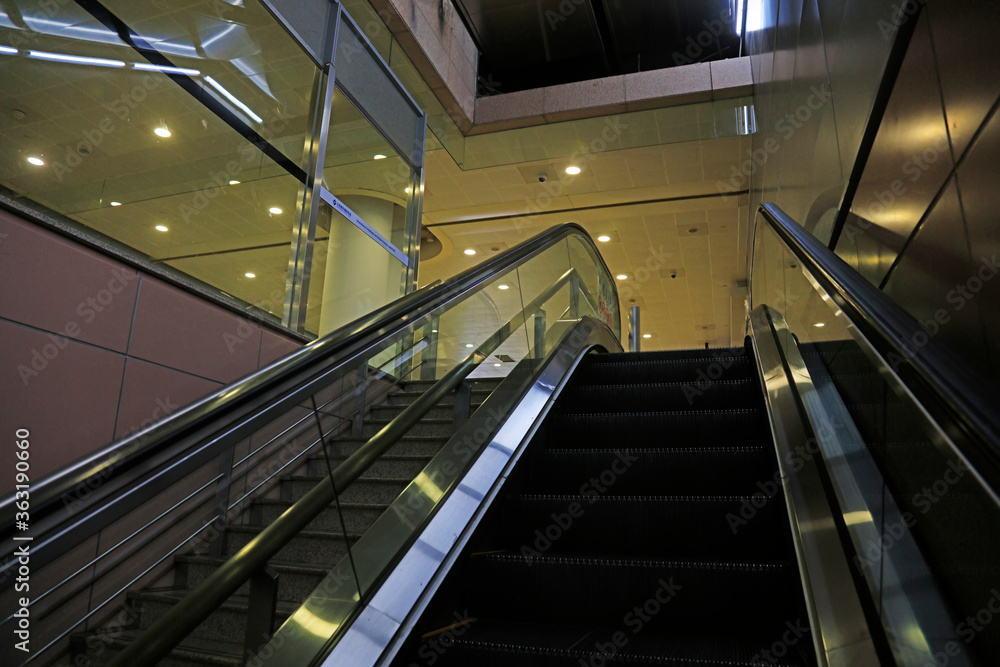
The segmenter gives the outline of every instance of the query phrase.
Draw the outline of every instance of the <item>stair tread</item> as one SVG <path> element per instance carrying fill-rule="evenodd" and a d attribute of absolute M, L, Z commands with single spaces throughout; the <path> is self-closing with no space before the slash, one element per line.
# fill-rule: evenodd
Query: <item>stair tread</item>
<path fill-rule="evenodd" d="M 312 566 L 297 562 L 270 560 L 267 565 L 282 573 L 294 573 L 325 576 L 330 571 L 328 567 Z M 218 557 L 194 555 L 180 555 L 176 557 L 176 562 L 194 564 L 220 566 L 230 559 L 226 557 Z"/>

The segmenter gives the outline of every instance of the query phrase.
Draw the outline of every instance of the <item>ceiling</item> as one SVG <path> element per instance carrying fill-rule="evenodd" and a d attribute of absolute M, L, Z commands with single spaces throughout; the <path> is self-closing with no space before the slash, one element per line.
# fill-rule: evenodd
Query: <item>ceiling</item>
<path fill-rule="evenodd" d="M 741 20 L 731 18 L 738 8 L 736 0 L 544 0 L 453 0 L 480 51 L 480 88 L 484 94 L 504 93 L 602 77 L 739 56 Z M 699 38 L 693 48 L 688 38 Z"/>

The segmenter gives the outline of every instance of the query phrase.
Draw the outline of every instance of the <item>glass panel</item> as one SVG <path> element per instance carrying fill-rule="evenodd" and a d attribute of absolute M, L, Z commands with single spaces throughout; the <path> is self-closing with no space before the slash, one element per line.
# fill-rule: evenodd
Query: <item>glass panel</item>
<path fill-rule="evenodd" d="M 193 9 L 189 3 L 165 0 L 151 13 L 147 5 L 111 0 L 106 21 L 121 20 L 134 34 L 136 43 L 148 43 L 157 54 L 148 59 L 75 3 L 52 3 L 51 11 L 36 3 L 7 2 L 0 16 L 0 42 L 17 52 L 0 54 L 0 97 L 11 112 L 0 123 L 0 187 L 138 251 L 153 262 L 177 269 L 227 294 L 281 316 L 292 228 L 301 217 L 301 168 L 315 90 L 317 67 L 257 0 L 237 4 L 215 3 Z"/>
<path fill-rule="evenodd" d="M 984 489 L 914 401 L 887 380 L 888 374 L 851 335 L 851 324 L 825 293 L 809 281 L 797 261 L 769 228 L 759 222 L 754 247 L 752 289 L 754 307 L 768 305 L 782 313 L 789 329 L 797 340 L 814 386 L 826 410 L 832 391 L 847 410 L 839 421 L 831 420 L 835 433 L 819 437 L 855 552 L 852 559 L 866 582 L 900 664 L 930 664 L 943 653 L 967 661 L 967 653 L 991 655 L 1000 644 L 995 632 L 961 634 L 963 619 L 974 618 L 987 604 L 994 592 L 997 551 L 994 543 L 980 538 L 1000 532 L 1000 514 Z M 928 341 L 939 327 L 937 322 L 923 323 Z"/>
<path fill-rule="evenodd" d="M 344 90 L 356 101 L 360 107 L 366 109 L 376 123 L 395 146 L 407 157 L 411 164 L 419 164 L 418 152 L 424 148 L 417 146 L 417 139 L 423 119 L 419 110 L 414 108 L 394 82 L 355 28 L 352 21 L 348 19 L 341 22 L 338 34 L 337 54 L 334 62 L 338 84 Z"/>

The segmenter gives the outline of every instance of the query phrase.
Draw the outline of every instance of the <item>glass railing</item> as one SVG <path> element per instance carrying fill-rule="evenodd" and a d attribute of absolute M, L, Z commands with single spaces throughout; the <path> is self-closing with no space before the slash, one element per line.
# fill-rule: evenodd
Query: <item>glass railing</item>
<path fill-rule="evenodd" d="M 1000 543 L 1000 515 L 990 460 L 998 453 L 988 434 L 976 431 L 974 411 L 983 404 L 996 415 L 996 388 L 933 341 L 941 322 L 918 323 L 888 302 L 886 322 L 895 323 L 896 341 L 891 344 L 862 312 L 868 307 L 851 293 L 832 288 L 832 269 L 850 269 L 836 258 L 825 265 L 808 265 L 776 229 L 796 225 L 775 208 L 762 209 L 756 220 L 749 295 L 756 314 L 784 323 L 795 338 L 806 370 L 793 375 L 838 503 L 856 580 L 866 588 L 896 665 L 995 664 L 1000 651 L 1000 625 L 988 623 L 1000 609 Z M 933 388 L 934 370 L 944 370 L 956 379 L 952 386 L 966 388 L 967 407 L 945 408 L 946 401 Z M 809 457 L 818 453 L 803 442 L 802 454 Z M 889 301 L 875 290 L 870 302 Z"/>
<path fill-rule="evenodd" d="M 302 333 L 324 336 L 338 315 L 324 310 L 347 300 L 380 306 L 413 289 L 421 192 L 413 187 L 423 166 L 424 115 L 350 18 L 334 5 L 239 0 L 195 5 L 179 1 L 78 3 L 10 1 L 0 7 L 0 88 L 7 111 L 0 136 L 0 196 L 37 214 L 35 222 L 54 225 L 115 250 L 129 260 L 209 294 L 226 303 Z M 326 270 L 332 264 L 348 264 L 359 259 L 396 273 L 378 296 L 360 295 L 358 286 Z M 355 215 L 334 219 L 323 208 L 331 196 L 342 200 Z M 323 53 L 324 35 L 340 37 L 335 47 Z M 312 22 L 296 32 L 294 20 Z"/>
<path fill-rule="evenodd" d="M 241 657 L 257 650 L 302 598 L 301 582 L 282 584 L 270 576 L 268 562 L 286 563 L 323 544 L 319 567 L 331 568 L 338 587 L 325 596 L 346 609 L 366 593 L 461 471 L 461 467 L 432 468 L 441 447 L 502 377 L 543 357 L 570 327 L 587 315 L 605 322 L 620 339 L 617 292 L 613 280 L 589 236 L 574 224 L 552 230 L 442 284 L 427 287 L 313 345 L 176 415 L 182 427 L 173 446 L 154 439 L 176 426 L 170 420 L 115 447 L 150 457 L 140 477 L 116 478 L 116 453 L 81 464 L 77 484 L 63 487 L 49 502 L 64 506 L 49 520 L 50 531 L 37 533 L 33 558 L 37 580 L 45 583 L 30 603 L 33 651 L 24 664 L 94 647 L 114 652 L 129 644 L 120 664 L 155 664 L 147 652 L 166 632 L 159 624 L 147 629 L 159 615 L 171 633 L 190 619 L 194 645 L 214 637 L 219 651 Z M 375 546 L 359 536 L 367 526 L 341 511 L 362 497 L 386 507 L 401 491 L 424 494 L 404 520 L 394 513 L 377 518 L 376 525 L 396 521 Z M 138 598 L 154 610 L 129 619 L 129 625 L 143 632 L 137 640 L 133 632 L 110 639 L 107 621 L 129 613 Z M 352 484 L 371 465 L 400 465 L 399 457 L 380 458 L 404 438 L 416 439 L 416 452 L 403 457 L 403 471 L 388 472 L 382 467 Z M 213 605 L 205 591 L 218 593 L 217 573 L 254 563 Z M 249 609 L 244 636 L 218 635 L 234 606 Z M 235 396 L 248 403 L 237 416 L 224 416 Z M 470 463 L 482 442 L 464 444 L 462 463 Z M 335 357 L 322 359 L 324 346 L 340 345 Z M 64 528 L 69 524 L 93 528 L 70 536 Z M 299 520 L 278 542 L 268 536 Z M 423 457 L 431 462 L 422 473 L 411 467 Z M 235 593 L 228 607 L 217 612 L 215 607 Z M 2 627 L 16 625 L 17 617 L 8 615 Z M 302 538 L 289 547 L 290 535 Z"/>

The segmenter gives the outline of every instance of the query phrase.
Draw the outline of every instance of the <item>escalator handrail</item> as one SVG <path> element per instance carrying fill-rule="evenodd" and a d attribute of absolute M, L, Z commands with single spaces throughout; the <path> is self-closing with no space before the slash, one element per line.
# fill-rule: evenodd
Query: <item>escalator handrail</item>
<path fill-rule="evenodd" d="M 973 371 L 966 361 L 933 337 L 917 320 L 773 203 L 764 203 L 759 208 L 760 216 L 801 263 L 811 278 L 817 282 L 923 406 L 941 406 L 934 417 L 946 419 L 948 423 L 940 425 L 952 440 L 962 440 L 958 453 L 972 463 L 994 497 L 1000 489 L 1000 415 L 995 408 L 999 403 L 996 386 Z"/>
<path fill-rule="evenodd" d="M 372 335 L 382 339 L 427 314 L 442 304 L 470 290 L 553 246 L 565 238 L 576 236 L 589 245 L 607 276 L 612 275 L 589 233 L 576 223 L 566 223 L 549 229 L 439 284 L 433 284 L 406 295 L 382 308 L 366 315 L 272 364 L 200 400 L 150 428 L 92 453 L 32 484 L 32 519 L 36 526 L 45 515 L 61 509 L 60 498 L 75 489 L 86 488 L 91 479 L 96 480 L 96 486 L 103 486 L 112 478 L 128 481 L 128 475 L 149 475 L 149 470 L 137 470 L 143 462 L 183 442 L 185 437 L 214 422 L 232 421 L 254 409 L 252 402 L 268 392 L 274 385 L 300 376 L 311 367 L 327 369 L 356 353 L 360 343 L 370 344 Z M 0 500 L 0 533 L 12 533 L 16 508 L 15 497 L 12 493 Z M 612 278 L 609 283 L 617 303 L 617 288 Z"/>
<path fill-rule="evenodd" d="M 108 667 L 124 667 L 135 664 L 156 664 L 168 654 L 283 548 L 325 510 L 425 415 L 462 382 L 480 364 L 492 354 L 543 305 L 565 286 L 578 277 L 576 269 L 570 268 L 552 284 L 526 305 L 377 433 L 334 469 L 327 478 L 331 483 L 320 482 L 270 524 L 249 543 L 217 569 L 113 658 Z"/>

